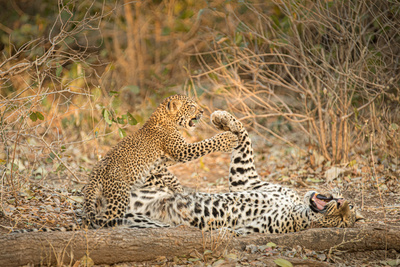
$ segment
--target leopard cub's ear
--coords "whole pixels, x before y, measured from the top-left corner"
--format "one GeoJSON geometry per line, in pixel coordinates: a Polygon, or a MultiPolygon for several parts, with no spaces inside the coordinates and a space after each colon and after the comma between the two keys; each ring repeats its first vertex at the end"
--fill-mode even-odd
{"type": "Polygon", "coordinates": [[[182,105],[182,101],[178,99],[173,99],[169,101],[166,106],[167,111],[172,114],[176,113],[180,109],[182,105]]]}

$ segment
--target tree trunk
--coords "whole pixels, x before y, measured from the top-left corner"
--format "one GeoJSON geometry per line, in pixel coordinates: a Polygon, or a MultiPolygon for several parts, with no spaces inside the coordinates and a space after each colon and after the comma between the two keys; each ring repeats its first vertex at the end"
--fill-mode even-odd
{"type": "Polygon", "coordinates": [[[363,228],[342,229],[332,228],[326,229],[322,228],[287,234],[256,234],[238,237],[234,237],[230,234],[222,235],[223,232],[203,233],[199,230],[185,227],[178,228],[150,229],[109,229],[69,232],[36,232],[17,234],[9,234],[0,236],[0,266],[19,266],[29,264],[41,265],[72,264],[87,254],[97,264],[113,264],[121,262],[134,262],[149,261],[161,256],[171,257],[187,255],[195,250],[201,253],[207,249],[215,251],[220,249],[229,248],[244,249],[248,244],[263,245],[269,242],[291,247],[298,245],[313,250],[319,251],[334,248],[351,252],[358,251],[385,250],[394,249],[400,252],[400,228],[396,227],[380,228],[367,227],[363,228]]]}

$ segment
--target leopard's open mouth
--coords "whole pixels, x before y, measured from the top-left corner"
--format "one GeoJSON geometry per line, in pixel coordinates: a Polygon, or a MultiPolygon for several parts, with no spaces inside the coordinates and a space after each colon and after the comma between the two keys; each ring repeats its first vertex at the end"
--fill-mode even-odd
{"type": "Polygon", "coordinates": [[[201,115],[202,114],[199,114],[194,117],[188,122],[188,126],[191,127],[195,127],[196,123],[198,123],[199,119],[200,121],[201,115]]]}
{"type": "Polygon", "coordinates": [[[310,198],[310,206],[313,211],[318,212],[323,212],[327,203],[334,199],[332,196],[327,197],[327,196],[321,194],[315,193],[313,193],[310,198]]]}
{"type": "Polygon", "coordinates": [[[327,203],[331,202],[332,200],[336,201],[337,207],[338,209],[342,206],[345,201],[343,198],[335,198],[332,196],[326,196],[321,194],[315,193],[313,193],[310,198],[310,208],[316,212],[324,212],[326,207],[327,203]]]}

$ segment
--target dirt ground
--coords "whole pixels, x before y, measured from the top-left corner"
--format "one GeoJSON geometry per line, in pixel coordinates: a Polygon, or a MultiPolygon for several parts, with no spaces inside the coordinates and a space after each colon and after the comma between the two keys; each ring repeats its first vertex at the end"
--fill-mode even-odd
{"type": "MultiPolygon", "coordinates": [[[[384,168],[380,167],[382,171],[379,175],[381,191],[377,189],[376,181],[367,180],[368,174],[357,173],[357,168],[347,168],[345,173],[327,183],[325,175],[330,166],[314,168],[310,167],[309,157],[299,157],[291,151],[280,150],[275,148],[269,148],[269,153],[262,151],[257,153],[256,158],[257,170],[265,181],[283,184],[295,189],[299,194],[303,194],[309,190],[329,191],[329,189],[339,187],[344,197],[352,201],[366,219],[364,223],[359,223],[354,227],[361,227],[366,224],[381,228],[390,225],[400,226],[400,200],[399,173],[398,169],[391,175],[383,172],[384,168]]],[[[268,251],[263,250],[244,251],[244,259],[233,262],[225,259],[225,263],[230,265],[220,265],[224,266],[276,266],[270,261],[268,256],[282,256],[297,266],[400,266],[400,250],[349,253],[334,250],[330,255],[328,251],[305,251],[301,248],[287,248],[278,246],[279,253],[269,255],[268,251]],[[316,261],[297,261],[305,258],[316,261]]],[[[172,166],[171,171],[186,179],[181,179],[182,184],[188,187],[197,189],[201,191],[220,192],[228,191],[227,176],[230,159],[229,154],[216,153],[206,157],[210,160],[201,160],[182,165],[172,166]]],[[[369,168],[360,167],[366,172],[369,168]]]]}
{"type": "MultiPolygon", "coordinates": [[[[344,197],[352,201],[366,219],[365,224],[373,225],[380,228],[390,225],[400,226],[400,171],[396,162],[376,160],[373,166],[369,157],[360,156],[347,165],[333,167],[329,162],[321,161],[315,164],[316,155],[303,152],[283,146],[272,146],[254,135],[252,144],[255,149],[256,165],[260,176],[266,181],[283,184],[296,190],[301,194],[311,189],[322,191],[326,191],[336,187],[340,188],[344,197]],[[331,175],[333,169],[336,173],[331,175]]],[[[75,211],[81,211],[82,194],[80,192],[87,178],[91,166],[95,165],[96,159],[83,157],[84,152],[77,150],[71,152],[78,156],[83,166],[74,174],[84,182],[80,183],[72,182],[75,178],[67,171],[61,173],[49,173],[38,179],[31,177],[30,184],[21,185],[16,193],[7,193],[2,195],[2,212],[0,218],[0,234],[8,234],[11,229],[67,225],[76,221],[75,211]]],[[[201,254],[194,252],[190,255],[183,255],[172,258],[159,257],[152,262],[140,263],[124,263],[115,266],[184,266],[188,265],[201,266],[289,266],[285,260],[297,266],[400,266],[400,250],[348,253],[335,249],[328,251],[311,251],[300,247],[294,248],[282,247],[277,244],[267,244],[263,246],[249,246],[243,251],[228,251],[215,255],[211,252],[201,254]]],[[[208,192],[228,192],[228,169],[231,155],[222,153],[215,153],[195,161],[170,167],[170,169],[187,189],[208,192]]],[[[69,162],[73,167],[77,157],[71,157],[69,162]]],[[[362,222],[355,226],[362,227],[362,222]]],[[[109,147],[104,147],[105,152],[109,147]]]]}

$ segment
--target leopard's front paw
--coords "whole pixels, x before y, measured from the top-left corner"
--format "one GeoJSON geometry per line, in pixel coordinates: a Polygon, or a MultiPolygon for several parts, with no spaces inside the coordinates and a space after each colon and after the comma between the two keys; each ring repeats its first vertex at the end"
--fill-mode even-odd
{"type": "Polygon", "coordinates": [[[216,111],[211,114],[211,121],[212,123],[217,129],[226,131],[230,131],[236,134],[240,132],[243,128],[243,124],[232,115],[226,111],[216,111]]]}
{"type": "Polygon", "coordinates": [[[217,135],[219,140],[218,141],[220,145],[218,150],[222,152],[230,152],[239,145],[239,140],[237,135],[229,131],[227,132],[222,133],[218,135],[217,135]]]}
{"type": "Polygon", "coordinates": [[[171,185],[168,187],[170,191],[171,190],[174,193],[182,193],[184,192],[183,187],[179,184],[173,184],[175,185],[171,185]]]}

